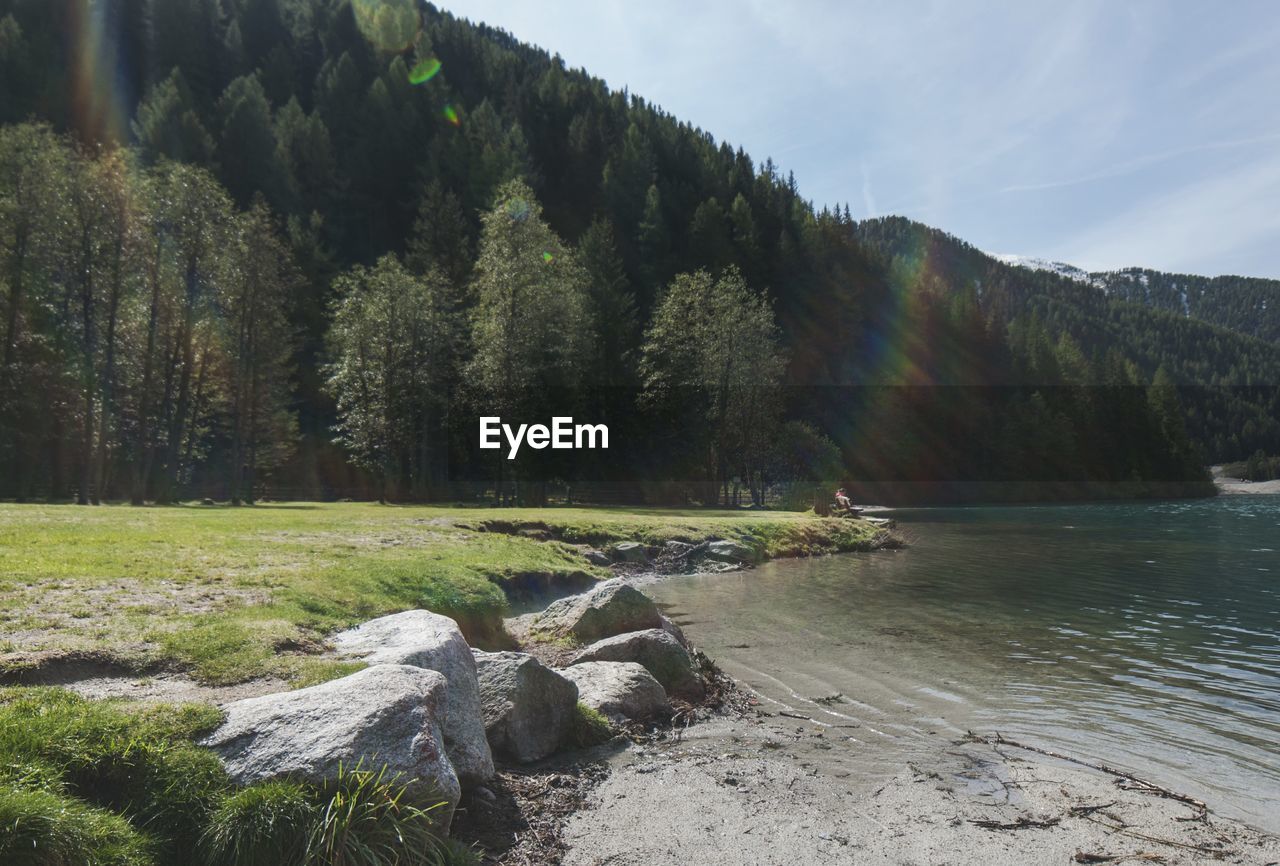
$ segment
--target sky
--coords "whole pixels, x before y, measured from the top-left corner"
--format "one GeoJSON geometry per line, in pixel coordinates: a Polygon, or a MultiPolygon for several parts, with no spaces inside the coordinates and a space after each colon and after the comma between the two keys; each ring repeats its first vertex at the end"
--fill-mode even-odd
{"type": "Polygon", "coordinates": [[[1096,271],[1138,265],[1177,272],[1280,277],[1280,3],[1258,0],[1215,3],[1187,0],[987,0],[878,2],[825,0],[783,3],[760,0],[555,0],[437,0],[454,14],[502,28],[619,88],[625,87],[762,161],[770,155],[784,172],[794,170],[803,195],[819,206],[847,202],[855,218],[901,214],[950,232],[988,252],[1048,258],[1096,271]]]}

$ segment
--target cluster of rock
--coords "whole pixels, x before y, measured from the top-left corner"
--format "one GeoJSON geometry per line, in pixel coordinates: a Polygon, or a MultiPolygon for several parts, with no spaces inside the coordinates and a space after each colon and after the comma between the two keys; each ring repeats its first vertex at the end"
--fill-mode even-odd
{"type": "Polygon", "coordinates": [[[705,696],[705,683],[681,633],[645,595],[620,580],[610,580],[583,595],[556,602],[535,620],[538,634],[586,645],[564,669],[554,670],[527,653],[487,652],[470,649],[453,619],[418,609],[370,621],[334,638],[339,654],[371,665],[355,674],[305,689],[244,700],[226,706],[226,721],[203,742],[220,755],[234,781],[244,784],[285,777],[330,781],[344,768],[386,766],[421,791],[446,801],[439,818],[446,828],[463,789],[482,785],[494,776],[494,758],[523,764],[542,760],[566,745],[581,702],[616,721],[650,719],[670,712],[669,696],[693,702],[705,696]]]}
{"type": "Polygon", "coordinates": [[[660,546],[646,546],[638,542],[621,542],[610,547],[608,551],[586,550],[583,555],[593,564],[605,566],[611,565],[656,567],[660,571],[681,571],[693,568],[729,569],[758,563],[760,556],[758,551],[745,544],[734,540],[716,539],[693,544],[671,540],[660,546]]]}

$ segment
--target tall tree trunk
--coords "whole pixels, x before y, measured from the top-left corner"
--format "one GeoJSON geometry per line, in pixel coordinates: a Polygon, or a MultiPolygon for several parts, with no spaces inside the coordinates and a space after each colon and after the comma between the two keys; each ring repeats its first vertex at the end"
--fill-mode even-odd
{"type": "Polygon", "coordinates": [[[80,266],[84,269],[81,284],[81,309],[83,378],[84,418],[79,458],[79,475],[77,504],[88,505],[92,497],[96,500],[96,493],[92,492],[94,429],[96,406],[96,325],[95,320],[92,239],[89,229],[82,229],[80,266]]]}
{"type": "Polygon", "coordinates": [[[162,500],[170,503],[177,488],[181,466],[182,446],[186,438],[188,417],[191,407],[192,368],[195,362],[195,340],[194,336],[196,287],[196,261],[192,256],[188,261],[186,277],[186,296],[183,314],[184,318],[179,341],[182,353],[182,362],[179,377],[177,401],[171,421],[168,446],[167,487],[162,500]]]}
{"type": "Polygon", "coordinates": [[[152,288],[150,301],[142,386],[135,446],[133,487],[130,498],[133,505],[142,505],[145,500],[151,464],[154,454],[154,440],[155,432],[151,417],[151,405],[154,369],[154,359],[158,328],[161,282],[158,262],[159,248],[156,252],[157,259],[148,261],[149,280],[152,288]]]}
{"type": "Polygon", "coordinates": [[[200,364],[196,379],[193,397],[191,401],[190,418],[186,424],[187,436],[182,458],[179,464],[179,468],[183,468],[193,465],[196,437],[195,432],[198,427],[201,409],[204,401],[204,393],[207,380],[209,348],[207,335],[200,348],[200,364]]]}
{"type": "Polygon", "coordinates": [[[117,236],[117,247],[112,268],[111,290],[108,299],[108,313],[104,367],[101,389],[101,420],[99,434],[99,445],[95,473],[95,504],[101,501],[106,492],[107,474],[106,468],[111,415],[114,411],[115,360],[118,313],[123,281],[122,256],[124,240],[122,234],[117,236]]]}
{"type": "Polygon", "coordinates": [[[23,293],[28,241],[27,231],[24,225],[16,237],[10,272],[10,286],[3,363],[5,371],[12,366],[17,342],[18,328],[18,315],[23,293]]]}

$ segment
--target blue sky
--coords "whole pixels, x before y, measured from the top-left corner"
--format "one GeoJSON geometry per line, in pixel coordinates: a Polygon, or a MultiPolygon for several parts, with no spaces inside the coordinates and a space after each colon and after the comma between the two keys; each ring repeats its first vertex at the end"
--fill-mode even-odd
{"type": "Polygon", "coordinates": [[[902,214],[947,230],[986,250],[1062,260],[1093,270],[1138,265],[1183,272],[1280,277],[1280,2],[1158,0],[955,2],[764,2],[760,0],[560,0],[540,3],[491,0],[440,0],[453,13],[504,28],[618,87],[624,86],[762,160],[767,156],[796,175],[803,194],[818,204],[847,202],[855,216],[902,214]]]}

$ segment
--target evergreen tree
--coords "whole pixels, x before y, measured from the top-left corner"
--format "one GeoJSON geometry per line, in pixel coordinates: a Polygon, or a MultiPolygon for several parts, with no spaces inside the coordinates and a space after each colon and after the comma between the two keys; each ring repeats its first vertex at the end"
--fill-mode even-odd
{"type": "Polygon", "coordinates": [[[228,189],[241,206],[247,206],[256,193],[264,195],[271,204],[278,207],[286,203],[285,190],[286,177],[278,158],[278,150],[270,107],[261,84],[256,76],[242,76],[229,84],[219,100],[220,135],[217,153],[220,175],[228,189]]]}
{"type": "Polygon", "coordinates": [[[145,152],[154,158],[165,157],[177,161],[204,165],[211,161],[215,149],[213,140],[194,106],[191,92],[180,69],[175,68],[169,77],[154,87],[148,97],[139,107],[133,126],[133,133],[145,152]]]}

